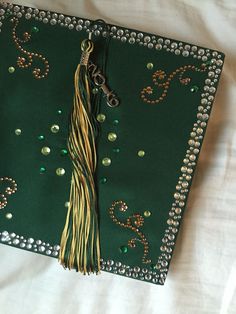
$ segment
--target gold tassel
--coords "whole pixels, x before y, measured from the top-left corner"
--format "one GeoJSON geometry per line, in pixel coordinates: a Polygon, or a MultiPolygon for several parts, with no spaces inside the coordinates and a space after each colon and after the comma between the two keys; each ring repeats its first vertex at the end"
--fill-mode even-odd
{"type": "Polygon", "coordinates": [[[74,78],[75,91],[73,108],[71,116],[70,127],[70,132],[68,140],[68,147],[73,166],[70,193],[70,197],[68,211],[64,228],[61,239],[59,261],[64,268],[75,269],[83,274],[96,273],[100,273],[100,247],[98,223],[97,204],[94,176],[96,167],[96,163],[95,128],[91,105],[91,101],[88,71],[88,62],[90,53],[93,51],[93,43],[89,38],[82,42],[81,47],[82,53],[80,63],[77,67],[74,78]]]}

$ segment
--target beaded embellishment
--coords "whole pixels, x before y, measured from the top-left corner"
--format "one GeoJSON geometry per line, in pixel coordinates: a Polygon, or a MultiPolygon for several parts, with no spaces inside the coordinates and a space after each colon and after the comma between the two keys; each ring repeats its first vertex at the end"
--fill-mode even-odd
{"type": "Polygon", "coordinates": [[[21,45],[22,44],[29,42],[31,38],[31,34],[27,32],[23,32],[23,37],[22,39],[17,36],[17,34],[16,30],[19,23],[19,19],[15,17],[14,17],[10,20],[13,24],[12,37],[18,50],[24,55],[24,57],[20,56],[19,56],[17,60],[17,64],[19,68],[29,68],[32,66],[34,59],[38,59],[41,60],[44,65],[44,69],[43,70],[39,68],[34,68],[32,72],[34,77],[37,79],[41,79],[46,77],[48,75],[49,71],[49,64],[45,57],[38,53],[30,52],[24,49],[21,45]]]}
{"type": "Polygon", "coordinates": [[[140,242],[143,246],[143,250],[144,252],[142,258],[142,263],[147,264],[151,263],[151,260],[147,258],[149,251],[149,245],[148,241],[143,233],[140,229],[143,226],[144,222],[144,217],[141,215],[136,213],[128,217],[125,222],[119,220],[115,215],[115,210],[117,209],[121,212],[126,212],[128,208],[127,204],[123,201],[119,200],[121,201],[114,201],[109,209],[109,214],[113,222],[122,227],[130,229],[135,233],[136,233],[137,237],[128,240],[128,245],[131,249],[136,247],[136,242],[140,242]]]}
{"type": "Polygon", "coordinates": [[[6,207],[8,202],[7,200],[7,196],[8,196],[15,193],[17,190],[17,186],[16,181],[9,177],[1,177],[0,180],[0,186],[4,183],[6,182],[9,183],[7,187],[6,187],[4,192],[0,192],[0,209],[2,209],[6,207]]]}
{"type": "Polygon", "coordinates": [[[153,83],[159,90],[159,88],[163,90],[162,94],[157,98],[155,99],[153,94],[154,92],[154,87],[148,86],[144,88],[141,92],[141,97],[143,101],[149,104],[156,104],[162,101],[166,96],[172,80],[178,75],[179,75],[179,79],[180,83],[184,85],[188,85],[191,81],[191,77],[187,77],[183,78],[184,73],[189,70],[193,71],[204,72],[205,72],[207,68],[205,64],[202,64],[200,68],[197,67],[193,65],[187,65],[178,68],[174,71],[168,76],[166,74],[163,70],[158,70],[154,72],[152,76],[153,83]]]}

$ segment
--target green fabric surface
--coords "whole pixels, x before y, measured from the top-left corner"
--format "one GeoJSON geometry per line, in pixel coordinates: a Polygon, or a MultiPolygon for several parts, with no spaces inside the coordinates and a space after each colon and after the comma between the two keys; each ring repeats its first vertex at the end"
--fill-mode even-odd
{"type": "MultiPolygon", "coordinates": [[[[143,215],[145,209],[151,212],[151,217],[144,217],[144,224],[140,229],[148,240],[150,247],[148,258],[152,259],[151,265],[157,263],[170,209],[174,200],[173,197],[188,146],[188,141],[197,116],[205,81],[209,73],[188,71],[183,75],[191,77],[191,83],[185,86],[175,77],[171,83],[166,97],[158,104],[147,104],[139,97],[143,87],[152,86],[152,74],[157,70],[163,70],[168,75],[179,67],[186,65],[193,65],[200,67],[203,62],[195,58],[177,55],[165,50],[159,51],[135,44],[123,43],[119,40],[111,39],[108,46],[106,71],[105,76],[109,87],[119,97],[120,105],[114,108],[109,107],[100,90],[99,112],[105,114],[106,120],[99,124],[99,136],[97,140],[98,162],[96,180],[99,203],[99,219],[101,242],[101,254],[103,259],[117,261],[126,265],[150,269],[150,265],[142,264],[143,246],[138,241],[135,248],[128,247],[128,253],[120,253],[119,246],[127,246],[128,240],[138,236],[129,229],[116,225],[109,216],[108,210],[114,201],[123,200],[128,206],[127,212],[115,212],[121,221],[136,213],[143,215]],[[111,143],[107,138],[109,132],[117,133],[117,140],[111,143]],[[103,166],[102,160],[105,156],[111,158],[112,162],[108,167],[103,166]],[[145,155],[142,159],[136,154],[140,150],[145,150],[145,155]],[[189,91],[194,84],[200,88],[197,92],[189,91]],[[147,69],[147,63],[153,63],[153,69],[147,69]],[[106,183],[100,182],[103,177],[107,179],[106,183]],[[119,122],[116,126],[113,121],[117,119],[119,122]],[[119,153],[112,150],[119,147],[119,153]]],[[[64,203],[69,200],[69,195],[72,167],[69,155],[61,157],[60,150],[66,147],[69,128],[69,119],[73,103],[73,79],[75,70],[80,58],[80,45],[82,40],[88,36],[87,31],[75,32],[59,26],[52,26],[38,21],[21,18],[17,31],[19,35],[37,25],[39,32],[32,34],[32,39],[22,46],[27,50],[40,53],[49,61],[50,69],[48,77],[38,80],[33,77],[31,69],[20,69],[16,64],[17,57],[22,55],[12,40],[12,24],[9,17],[4,20],[0,37],[0,97],[1,101],[0,130],[1,147],[0,164],[0,177],[12,177],[18,183],[18,189],[15,194],[8,196],[8,206],[0,212],[0,231],[6,230],[28,238],[40,239],[53,245],[59,244],[67,211],[64,203]],[[40,154],[43,146],[49,146],[52,152],[47,156],[40,154]],[[54,124],[60,125],[59,133],[53,134],[49,128],[54,124]],[[66,172],[64,176],[59,177],[55,171],[58,167],[64,168],[66,172]],[[47,168],[45,174],[40,174],[39,170],[42,165],[47,168]],[[15,72],[11,74],[7,71],[10,66],[15,66],[15,72]],[[6,212],[14,214],[12,219],[5,219],[6,212]],[[20,136],[14,135],[17,128],[23,130],[20,136]],[[39,140],[38,135],[45,135],[45,140],[39,140]],[[56,112],[62,110],[61,115],[56,112]]],[[[101,37],[93,37],[95,50],[91,56],[92,62],[102,69],[105,43],[105,39],[101,37]]]]}

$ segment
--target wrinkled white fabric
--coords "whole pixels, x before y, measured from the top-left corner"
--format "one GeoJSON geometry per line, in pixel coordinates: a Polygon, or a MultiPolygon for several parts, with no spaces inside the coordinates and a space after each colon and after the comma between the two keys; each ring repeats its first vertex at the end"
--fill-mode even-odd
{"type": "Polygon", "coordinates": [[[88,18],[102,18],[108,22],[142,30],[216,49],[226,53],[226,61],[199,161],[174,255],[165,285],[159,286],[105,273],[99,276],[88,277],[64,270],[55,259],[0,245],[0,314],[7,314],[147,314],[210,314],[214,313],[225,314],[236,314],[236,132],[236,42],[235,38],[236,22],[236,0],[128,0],[63,0],[30,0],[18,0],[16,3],[88,18]]]}

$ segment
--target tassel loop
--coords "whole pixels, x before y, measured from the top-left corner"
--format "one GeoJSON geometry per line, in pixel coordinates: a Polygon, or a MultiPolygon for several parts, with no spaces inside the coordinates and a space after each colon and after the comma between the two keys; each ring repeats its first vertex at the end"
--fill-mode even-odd
{"type": "Polygon", "coordinates": [[[93,42],[89,39],[86,39],[82,41],[81,45],[82,55],[81,53],[80,65],[84,65],[86,66],[88,65],[89,57],[94,48],[94,46],[93,42]]]}

